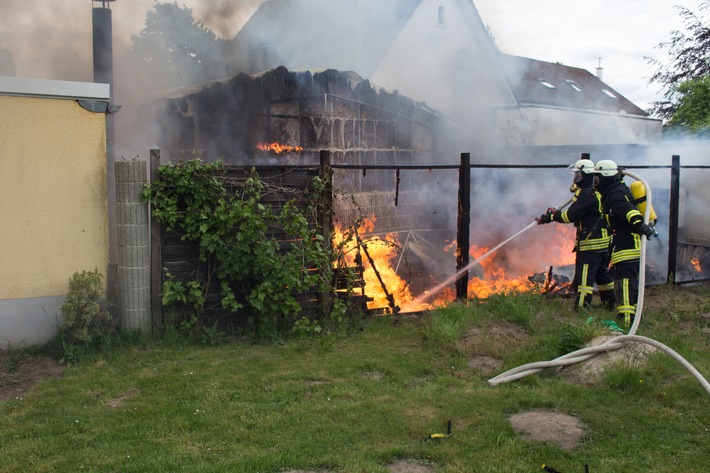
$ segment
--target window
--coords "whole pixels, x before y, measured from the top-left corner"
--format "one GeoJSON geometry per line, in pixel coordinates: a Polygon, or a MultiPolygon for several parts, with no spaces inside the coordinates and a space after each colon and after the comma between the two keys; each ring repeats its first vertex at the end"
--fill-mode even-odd
{"type": "Polygon", "coordinates": [[[556,89],[556,87],[552,84],[546,80],[541,78],[536,79],[544,86],[551,89],[556,89]]]}
{"type": "Polygon", "coordinates": [[[602,92],[606,94],[608,96],[612,98],[617,98],[615,94],[610,91],[606,89],[602,89],[602,92]]]}
{"type": "Polygon", "coordinates": [[[572,80],[565,80],[566,83],[572,87],[575,91],[580,92],[582,91],[581,87],[572,80]]]}
{"type": "Polygon", "coordinates": [[[445,23],[445,7],[441,6],[439,6],[438,9],[438,25],[444,25],[445,23]]]}

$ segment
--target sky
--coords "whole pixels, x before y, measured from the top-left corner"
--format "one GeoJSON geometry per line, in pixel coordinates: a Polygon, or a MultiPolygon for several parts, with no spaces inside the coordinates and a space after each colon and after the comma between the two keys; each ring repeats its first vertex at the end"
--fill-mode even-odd
{"type": "MultiPolygon", "coordinates": [[[[646,57],[664,59],[663,52],[656,47],[659,43],[669,39],[672,30],[682,28],[682,21],[675,6],[680,4],[697,12],[702,0],[474,0],[484,23],[490,28],[498,46],[505,53],[578,67],[594,73],[600,64],[603,69],[603,80],[644,110],[654,101],[663,97],[658,84],[648,85],[648,79],[654,70],[646,61],[646,57]]],[[[91,8],[102,3],[88,0],[81,2],[25,0],[2,0],[0,20],[0,48],[10,49],[15,66],[15,75],[21,77],[85,81],[92,81],[91,48],[91,8]]],[[[193,14],[221,36],[231,38],[263,0],[184,0],[176,2],[193,9],[193,14]]],[[[113,11],[114,57],[130,45],[130,35],[139,34],[145,23],[145,15],[155,0],[118,0],[107,2],[113,11]]]]}
{"type": "Polygon", "coordinates": [[[698,13],[702,0],[473,0],[483,21],[491,30],[498,46],[504,53],[564,64],[594,72],[601,63],[603,81],[645,110],[653,102],[662,99],[662,92],[657,84],[649,85],[648,80],[655,70],[644,58],[648,57],[665,60],[663,52],[656,45],[671,38],[671,30],[683,30],[683,23],[676,5],[681,5],[698,13]]]}

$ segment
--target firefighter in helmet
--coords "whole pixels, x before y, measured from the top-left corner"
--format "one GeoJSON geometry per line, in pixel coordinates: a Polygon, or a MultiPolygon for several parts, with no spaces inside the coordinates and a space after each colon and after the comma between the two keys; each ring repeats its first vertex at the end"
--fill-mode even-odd
{"type": "Polygon", "coordinates": [[[617,317],[629,326],[633,323],[638,295],[639,267],[641,240],[641,234],[649,238],[654,235],[654,230],[644,222],[644,218],[636,205],[629,187],[625,184],[622,173],[615,162],[610,160],[602,160],[597,163],[594,171],[597,176],[595,187],[602,195],[602,206],[604,217],[612,232],[611,255],[610,263],[611,267],[611,273],[614,279],[617,307],[617,317]]]}
{"type": "Polygon", "coordinates": [[[574,192],[573,202],[566,210],[548,209],[548,212],[537,218],[538,225],[552,222],[571,223],[576,227],[575,248],[576,256],[573,289],[576,293],[575,310],[590,307],[595,283],[598,289],[602,306],[610,310],[614,309],[616,304],[613,279],[609,269],[609,251],[611,236],[602,217],[601,195],[594,189],[594,163],[588,159],[579,159],[571,168],[574,172],[574,181],[569,191],[574,192]]]}

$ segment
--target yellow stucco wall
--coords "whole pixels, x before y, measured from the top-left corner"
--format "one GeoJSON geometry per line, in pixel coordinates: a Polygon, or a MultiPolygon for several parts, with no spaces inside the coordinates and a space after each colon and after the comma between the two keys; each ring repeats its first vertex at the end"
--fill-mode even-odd
{"type": "Polygon", "coordinates": [[[108,214],[106,184],[106,148],[105,115],[84,110],[74,100],[30,97],[0,96],[0,300],[65,295],[69,278],[77,271],[98,269],[105,277],[108,264],[108,214]]]}

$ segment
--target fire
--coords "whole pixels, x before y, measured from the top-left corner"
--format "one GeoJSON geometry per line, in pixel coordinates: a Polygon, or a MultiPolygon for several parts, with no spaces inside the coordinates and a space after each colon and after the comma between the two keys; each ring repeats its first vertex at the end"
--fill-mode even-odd
{"type": "MultiPolygon", "coordinates": [[[[364,235],[374,233],[376,220],[374,216],[363,220],[358,230],[358,237],[353,236],[347,242],[344,229],[336,226],[334,240],[335,245],[343,245],[346,265],[357,266],[359,257],[363,268],[364,294],[373,300],[367,303],[370,309],[391,308],[394,303],[398,310],[407,312],[429,309],[454,301],[455,291],[450,287],[445,287],[431,298],[422,299],[422,295],[413,295],[407,282],[397,274],[397,263],[400,256],[401,245],[396,232],[365,239],[364,235]]],[[[575,228],[570,225],[550,226],[543,238],[535,237],[544,248],[532,248],[530,241],[523,245],[514,245],[510,248],[502,249],[484,258],[469,270],[468,297],[483,299],[495,294],[503,294],[513,292],[527,292],[535,288],[535,284],[529,280],[529,276],[548,266],[563,266],[574,264],[575,255],[571,250],[574,240],[575,228]],[[532,252],[537,258],[530,258],[532,252]]],[[[469,250],[472,262],[489,252],[489,247],[472,245],[469,250]]],[[[455,250],[455,242],[442,249],[447,252],[455,250]]]]}
{"type": "MultiPolygon", "coordinates": [[[[494,294],[498,294],[514,292],[526,292],[531,290],[534,286],[532,282],[527,279],[527,276],[513,277],[508,274],[502,265],[494,259],[489,258],[481,260],[480,265],[483,271],[483,278],[476,276],[470,278],[468,284],[468,293],[469,297],[486,298],[494,294]]],[[[484,247],[480,248],[473,245],[470,250],[471,256],[476,259],[489,251],[489,248],[484,247]]]]}
{"type": "Polygon", "coordinates": [[[692,257],[690,261],[694,269],[698,272],[703,272],[703,271],[700,265],[700,261],[698,257],[692,257]]]}
{"type": "Polygon", "coordinates": [[[363,276],[365,283],[365,294],[373,300],[367,303],[369,309],[391,307],[393,301],[397,307],[413,310],[406,304],[414,299],[407,282],[400,277],[396,272],[395,260],[401,246],[397,235],[393,233],[364,239],[363,235],[372,232],[375,227],[375,216],[364,220],[358,229],[358,237],[345,242],[342,228],[336,228],[334,240],[336,245],[344,244],[345,259],[347,264],[353,266],[357,265],[356,258],[360,258],[364,269],[363,276]],[[388,294],[392,300],[387,299],[388,294]]]}
{"type": "Polygon", "coordinates": [[[303,148],[299,146],[293,146],[280,144],[276,142],[266,144],[258,144],[256,149],[263,151],[269,151],[273,152],[277,154],[282,154],[292,152],[299,152],[303,151],[303,148]]]}

